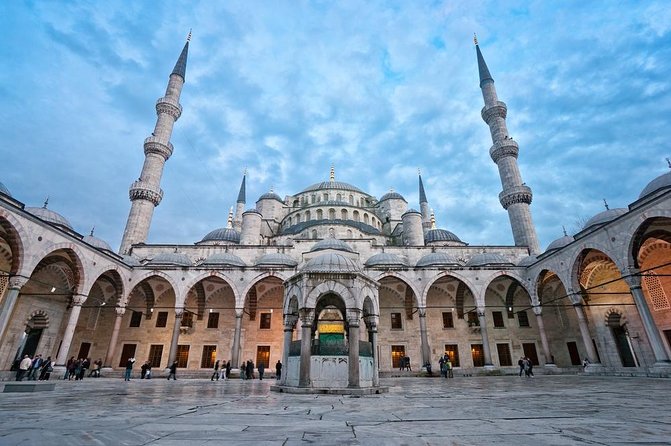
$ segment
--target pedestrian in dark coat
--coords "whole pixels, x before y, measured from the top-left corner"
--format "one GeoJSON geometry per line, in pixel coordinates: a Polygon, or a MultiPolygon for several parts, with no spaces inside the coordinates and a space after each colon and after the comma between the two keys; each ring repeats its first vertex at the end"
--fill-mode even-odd
{"type": "Polygon", "coordinates": [[[220,362],[218,359],[215,363],[213,373],[211,377],[211,381],[214,381],[215,376],[217,381],[218,379],[219,381],[219,372],[220,362]]]}
{"type": "Polygon", "coordinates": [[[172,376],[173,380],[176,380],[176,377],[177,361],[174,361],[172,365],[170,365],[169,370],[169,374],[167,379],[168,379],[169,381],[172,376]]]}
{"type": "Polygon", "coordinates": [[[258,365],[259,379],[262,380],[264,375],[265,370],[265,366],[263,362],[260,362],[258,365]]]}
{"type": "Polygon", "coordinates": [[[281,379],[282,368],[282,364],[280,360],[278,360],[275,367],[276,371],[276,379],[279,380],[281,379]]]}

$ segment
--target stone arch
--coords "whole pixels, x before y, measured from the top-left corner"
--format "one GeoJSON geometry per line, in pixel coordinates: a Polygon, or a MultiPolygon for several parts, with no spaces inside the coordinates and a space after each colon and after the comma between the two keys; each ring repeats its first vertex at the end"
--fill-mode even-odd
{"type": "Polygon", "coordinates": [[[85,294],[91,294],[91,289],[92,291],[94,285],[100,281],[106,282],[114,288],[114,294],[117,298],[115,303],[121,303],[125,294],[124,293],[124,289],[125,291],[123,280],[117,268],[111,268],[99,274],[92,282],[89,288],[85,294]]]}
{"type": "Polygon", "coordinates": [[[330,293],[336,294],[342,298],[347,308],[358,308],[356,300],[348,288],[341,283],[334,280],[329,280],[321,283],[316,287],[307,295],[304,303],[303,304],[303,308],[315,308],[317,302],[321,296],[330,293]]]}
{"type": "Polygon", "coordinates": [[[624,326],[627,322],[626,315],[619,310],[615,308],[609,308],[604,315],[604,323],[606,327],[613,327],[624,326]]]}
{"type": "MultiPolygon", "coordinates": [[[[653,209],[635,217],[624,233],[627,234],[628,240],[624,245],[627,249],[626,257],[628,266],[639,268],[638,256],[642,245],[650,235],[650,229],[656,226],[671,225],[671,210],[665,209],[653,209]]],[[[658,231],[657,236],[661,239],[671,243],[671,231],[667,230],[658,231]]]]}
{"type": "Polygon", "coordinates": [[[156,270],[151,270],[153,271],[148,271],[135,278],[130,284],[128,288],[132,291],[139,284],[153,277],[159,277],[165,280],[170,286],[174,290],[176,298],[176,303],[182,303],[183,305],[184,296],[181,296],[181,300],[178,292],[179,288],[171,276],[162,271],[156,270]]]}
{"type": "Polygon", "coordinates": [[[273,277],[278,279],[283,282],[286,280],[280,272],[276,271],[266,271],[259,274],[255,277],[246,282],[247,284],[243,290],[243,292],[236,296],[236,308],[244,308],[246,297],[251,289],[259,282],[266,278],[273,277]]]}
{"type": "Polygon", "coordinates": [[[38,329],[44,329],[48,328],[49,324],[49,317],[46,311],[42,310],[36,310],[31,312],[27,319],[25,325],[31,328],[38,329]]]}
{"type": "Polygon", "coordinates": [[[484,286],[485,290],[497,279],[504,276],[508,278],[517,283],[520,287],[524,289],[530,297],[533,295],[533,290],[529,288],[529,285],[518,275],[511,271],[498,271],[487,279],[489,279],[484,286]]]}
{"type": "Polygon", "coordinates": [[[15,275],[20,271],[25,262],[25,256],[24,239],[26,244],[29,239],[28,235],[19,221],[10,213],[0,208],[0,226],[6,235],[4,238],[8,245],[12,253],[12,259],[9,274],[15,275]]]}
{"type": "Polygon", "coordinates": [[[86,276],[82,260],[84,257],[83,253],[79,247],[72,243],[62,243],[60,244],[53,244],[49,246],[34,257],[36,262],[32,265],[25,267],[29,270],[27,276],[31,276],[37,270],[39,266],[51,262],[50,257],[57,257],[62,260],[67,259],[68,266],[72,269],[73,279],[73,291],[78,294],[84,294],[83,292],[86,281],[86,276]],[[62,252],[66,256],[57,255],[62,252]]]}
{"type": "Polygon", "coordinates": [[[455,279],[464,284],[466,290],[470,291],[470,293],[477,299],[477,295],[475,292],[476,286],[466,277],[462,274],[457,271],[442,271],[431,279],[426,285],[422,293],[422,300],[426,305],[426,300],[430,289],[435,283],[442,279],[447,277],[455,279]]]}
{"type": "Polygon", "coordinates": [[[612,252],[608,247],[595,243],[584,244],[580,249],[575,251],[568,262],[569,266],[571,285],[572,290],[580,290],[580,278],[582,273],[583,263],[593,252],[598,252],[600,256],[614,263],[621,271],[627,266],[617,262],[617,257],[611,256],[612,252]]]}
{"type": "Polygon", "coordinates": [[[205,280],[209,278],[216,278],[221,280],[233,290],[234,296],[236,290],[233,285],[233,281],[229,278],[219,271],[214,270],[210,270],[201,273],[185,282],[184,289],[188,292],[198,283],[205,280]]]}
{"type": "Polygon", "coordinates": [[[369,286],[367,285],[362,288],[360,295],[361,297],[361,308],[365,310],[364,305],[366,301],[370,301],[369,305],[373,305],[367,309],[372,311],[371,315],[379,316],[379,299],[377,298],[377,294],[375,290],[374,290],[369,286]]]}
{"type": "Polygon", "coordinates": [[[382,271],[373,279],[378,283],[382,280],[388,277],[392,277],[397,279],[403,282],[407,286],[411,289],[415,297],[415,303],[418,307],[423,305],[425,302],[424,298],[424,293],[420,292],[408,276],[399,271],[382,271]]]}

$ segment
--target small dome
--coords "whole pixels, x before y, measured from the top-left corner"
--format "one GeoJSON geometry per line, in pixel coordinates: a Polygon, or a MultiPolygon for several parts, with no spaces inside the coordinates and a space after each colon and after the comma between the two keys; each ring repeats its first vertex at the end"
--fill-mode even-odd
{"type": "Polygon", "coordinates": [[[323,254],[308,261],[306,265],[302,268],[301,272],[359,272],[361,269],[354,260],[352,260],[340,254],[331,252],[323,254]]]}
{"type": "Polygon", "coordinates": [[[424,236],[425,240],[425,244],[436,242],[441,242],[446,241],[463,243],[455,234],[447,230],[443,229],[431,229],[426,232],[424,236]]]}
{"type": "Polygon", "coordinates": [[[412,209],[409,209],[405,212],[403,213],[401,217],[405,216],[407,214],[420,214],[421,216],[421,212],[411,208],[412,209]]]}
{"type": "Polygon", "coordinates": [[[63,227],[68,229],[73,230],[73,229],[69,222],[61,215],[45,207],[29,207],[25,210],[42,220],[57,226],[63,227]]]}
{"type": "Polygon", "coordinates": [[[624,214],[628,211],[626,208],[615,208],[603,211],[597,214],[588,220],[586,224],[583,226],[583,230],[590,228],[594,226],[599,226],[611,221],[624,214]]]}
{"type": "Polygon", "coordinates": [[[297,266],[298,262],[289,256],[285,254],[279,253],[270,253],[262,256],[256,261],[255,266],[278,267],[293,267],[297,266]]]}
{"type": "Polygon", "coordinates": [[[109,251],[113,251],[109,244],[103,240],[99,238],[92,235],[88,235],[83,237],[83,241],[96,248],[109,251]]]}
{"type": "Polygon", "coordinates": [[[239,267],[243,267],[247,266],[245,262],[239,257],[233,254],[229,253],[218,253],[212,255],[202,262],[199,266],[219,265],[217,266],[225,265],[239,267]]]}
{"type": "Polygon", "coordinates": [[[566,235],[556,240],[555,240],[548,245],[545,252],[548,252],[560,249],[568,245],[574,241],[575,240],[573,236],[566,235]]]}
{"type": "Polygon", "coordinates": [[[10,197],[12,196],[10,192],[2,182],[0,182],[0,193],[1,193],[10,197]]]}
{"type": "Polygon", "coordinates": [[[166,265],[189,266],[193,266],[191,261],[185,254],[179,253],[175,253],[166,252],[158,254],[147,263],[147,265],[166,265]]]}
{"type": "Polygon", "coordinates": [[[447,266],[462,266],[462,263],[454,257],[444,252],[435,252],[424,256],[417,262],[416,267],[420,268],[424,267],[447,266]]]}
{"type": "Polygon", "coordinates": [[[205,236],[199,243],[208,242],[218,242],[218,241],[234,243],[240,243],[240,234],[237,230],[230,228],[220,228],[212,231],[205,236]]]}
{"type": "Polygon", "coordinates": [[[407,202],[404,197],[400,194],[392,191],[385,194],[379,199],[379,203],[380,202],[391,199],[397,199],[402,200],[407,203],[407,202]]]}
{"type": "Polygon", "coordinates": [[[512,263],[504,257],[499,254],[493,253],[482,253],[476,254],[466,263],[466,266],[477,267],[483,266],[506,265],[512,265],[512,263]]]}
{"type": "Polygon", "coordinates": [[[369,258],[365,263],[365,267],[406,267],[408,266],[405,260],[399,256],[394,254],[388,253],[378,253],[369,258]]]}
{"type": "Polygon", "coordinates": [[[662,189],[671,188],[671,171],[661,175],[654,179],[649,183],[645,187],[639,195],[639,199],[651,194],[656,191],[662,189]]]}
{"type": "Polygon", "coordinates": [[[330,249],[349,252],[355,252],[348,244],[341,240],[334,238],[326,238],[316,243],[310,250],[312,252],[323,250],[330,249]]]}
{"type": "Polygon", "coordinates": [[[124,263],[128,265],[133,267],[138,266],[142,266],[142,265],[138,259],[129,255],[123,255],[122,258],[124,263]]]}
{"type": "Polygon", "coordinates": [[[518,262],[517,266],[524,267],[530,266],[531,265],[537,261],[537,256],[531,255],[530,255],[523,258],[518,262]]]}
{"type": "Polygon", "coordinates": [[[273,192],[267,192],[260,196],[257,202],[266,199],[271,199],[276,200],[282,203],[284,203],[281,197],[275,193],[273,192]]]}
{"type": "Polygon", "coordinates": [[[314,191],[325,190],[331,189],[355,191],[356,192],[365,193],[356,187],[347,183],[336,181],[327,181],[323,182],[314,184],[303,190],[300,192],[302,193],[314,191]]]}

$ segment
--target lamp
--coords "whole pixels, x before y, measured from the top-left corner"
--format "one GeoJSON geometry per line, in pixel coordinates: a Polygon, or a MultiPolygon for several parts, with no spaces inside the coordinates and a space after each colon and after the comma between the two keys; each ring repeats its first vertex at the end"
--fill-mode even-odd
{"type": "Polygon", "coordinates": [[[56,291],[56,287],[54,286],[53,285],[50,291],[52,293],[54,293],[56,291]]]}

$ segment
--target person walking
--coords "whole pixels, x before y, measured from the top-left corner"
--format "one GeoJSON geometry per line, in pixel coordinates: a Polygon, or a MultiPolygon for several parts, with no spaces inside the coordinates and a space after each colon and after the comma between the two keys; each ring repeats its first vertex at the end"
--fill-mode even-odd
{"type": "Polygon", "coordinates": [[[525,370],[526,372],[526,376],[529,377],[534,377],[533,370],[533,362],[528,358],[529,357],[525,358],[526,364],[525,370]]]}
{"type": "Polygon", "coordinates": [[[30,369],[29,370],[27,380],[33,380],[33,381],[37,380],[37,374],[38,370],[42,367],[43,361],[40,353],[33,358],[30,369]]]}
{"type": "Polygon", "coordinates": [[[124,379],[125,381],[129,381],[131,380],[131,376],[132,370],[135,360],[135,358],[131,357],[132,358],[128,358],[126,365],[124,379]]]}
{"type": "Polygon", "coordinates": [[[522,377],[522,373],[524,372],[524,357],[520,357],[520,358],[518,361],[518,365],[520,369],[519,370],[519,377],[522,377]]]}
{"type": "Polygon", "coordinates": [[[220,376],[219,370],[220,364],[220,360],[217,360],[215,363],[212,376],[211,377],[211,381],[214,381],[215,376],[216,378],[217,382],[219,379],[219,374],[220,376]]]}
{"type": "Polygon", "coordinates": [[[240,366],[240,377],[242,380],[246,380],[247,379],[246,364],[244,361],[240,366]]]}
{"type": "Polygon", "coordinates": [[[246,374],[247,379],[251,380],[254,379],[253,368],[254,370],[254,364],[251,359],[247,361],[246,366],[246,374]]]}
{"type": "Polygon", "coordinates": [[[280,380],[281,379],[282,369],[282,364],[280,360],[278,360],[275,366],[276,373],[275,374],[276,380],[280,380]]]}
{"type": "Polygon", "coordinates": [[[17,371],[16,377],[16,381],[22,381],[24,377],[29,370],[32,364],[32,361],[29,355],[25,354],[19,365],[19,367],[17,371]]]}
{"type": "Polygon", "coordinates": [[[39,380],[45,380],[43,381],[49,380],[51,372],[53,372],[53,367],[52,358],[49,356],[44,362],[41,369],[39,380]]]}
{"type": "Polygon", "coordinates": [[[446,367],[445,358],[446,355],[439,357],[439,363],[440,373],[441,377],[447,378],[447,371],[446,367]]]}
{"type": "Polygon", "coordinates": [[[167,378],[169,381],[172,376],[173,380],[176,380],[176,371],[178,362],[175,360],[169,367],[169,374],[167,378]]]}
{"type": "Polygon", "coordinates": [[[446,367],[447,371],[447,377],[449,378],[453,378],[453,366],[449,355],[447,355],[446,367]]]}
{"type": "Polygon", "coordinates": [[[231,365],[230,360],[226,362],[225,371],[225,380],[228,380],[230,377],[231,369],[231,365]]]}
{"type": "Polygon", "coordinates": [[[145,379],[148,366],[148,361],[145,361],[141,367],[141,379],[145,379]]]}
{"type": "Polygon", "coordinates": [[[258,365],[259,379],[262,380],[264,375],[265,369],[265,365],[263,361],[260,361],[258,365]]]}

